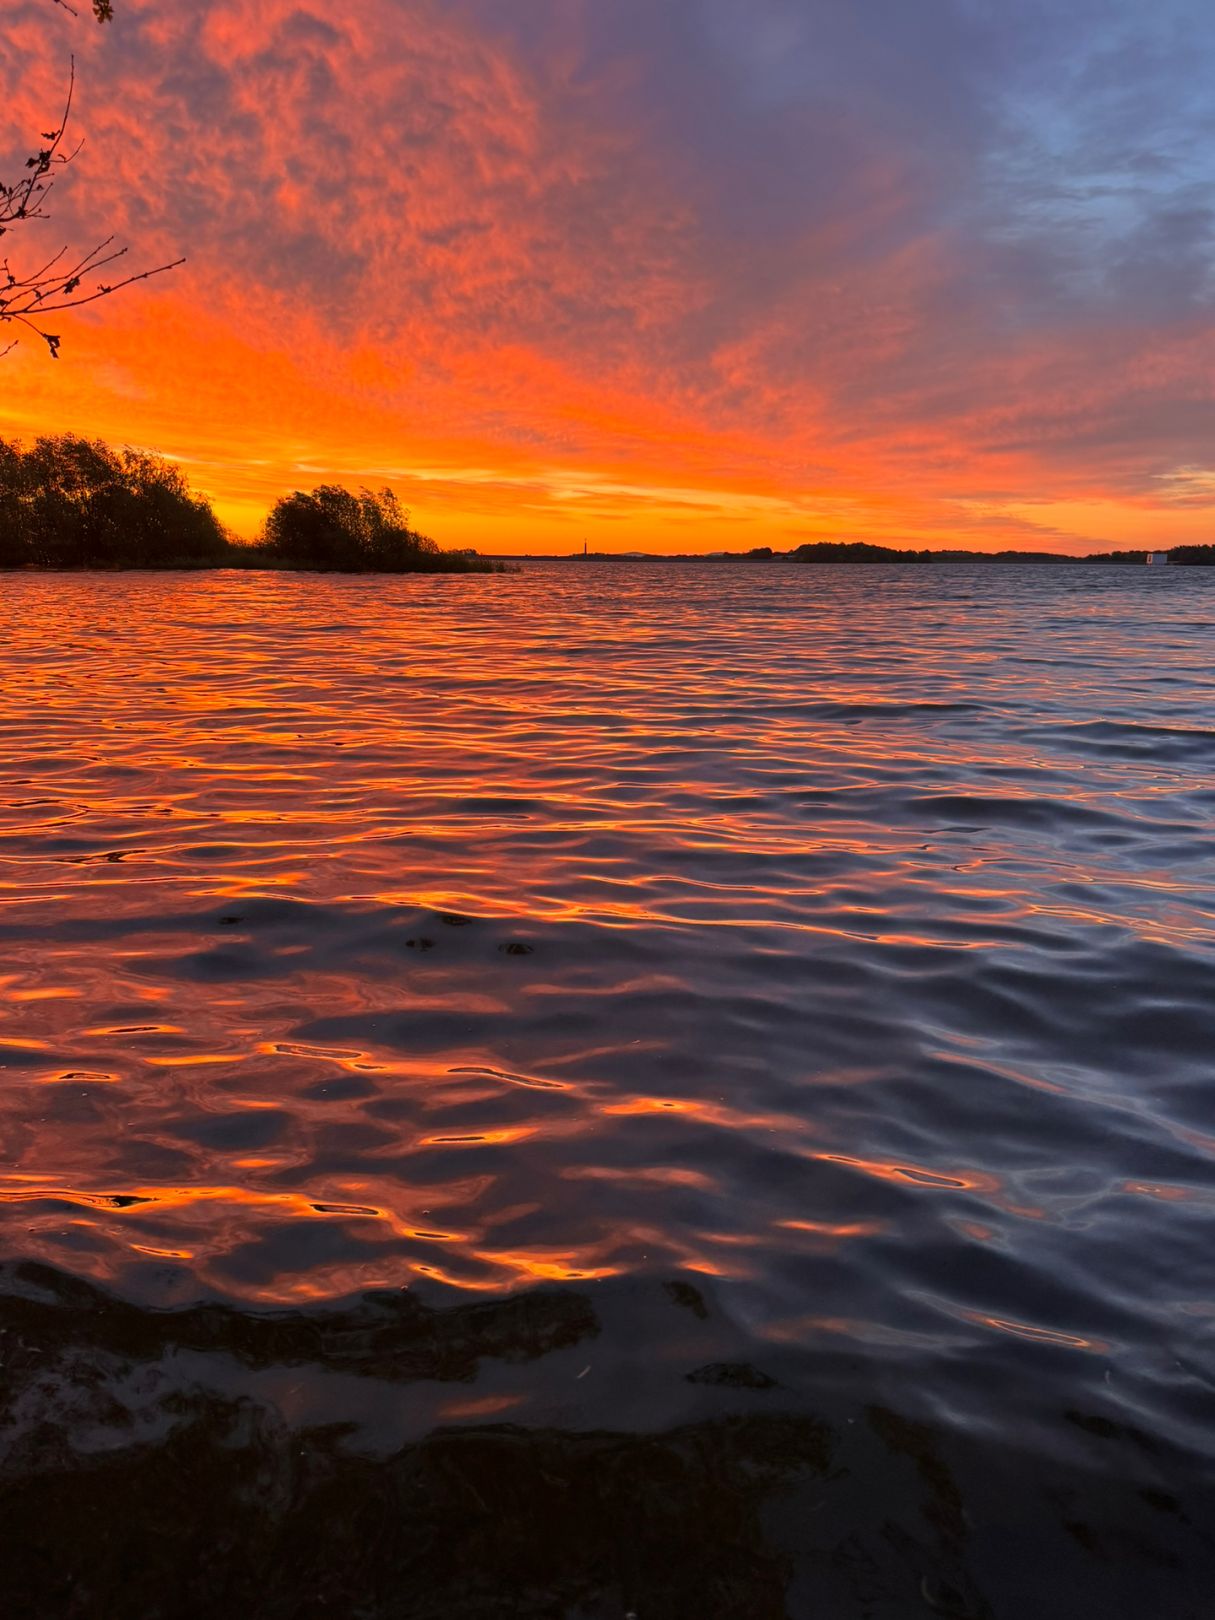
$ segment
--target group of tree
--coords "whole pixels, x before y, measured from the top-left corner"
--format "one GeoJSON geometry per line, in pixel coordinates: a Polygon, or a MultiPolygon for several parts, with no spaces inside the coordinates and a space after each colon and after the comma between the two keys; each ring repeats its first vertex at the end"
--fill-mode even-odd
{"type": "Polygon", "coordinates": [[[116,451],[102,443],[67,435],[40,438],[29,448],[0,440],[0,566],[118,568],[193,565],[222,562],[230,548],[230,540],[207,502],[191,494],[179,469],[171,462],[135,449],[116,451]]]}
{"type": "Polygon", "coordinates": [[[465,572],[490,570],[493,565],[464,554],[442,551],[434,541],[410,528],[409,518],[390,489],[349,491],[333,484],[284,496],[276,503],[257,542],[244,543],[226,531],[206,499],[193,493],[177,464],[137,448],[116,450],[99,441],[61,434],[38,438],[30,447],[0,439],[0,568],[92,568],[267,567],[348,572],[465,572]]]}
{"type": "MultiPolygon", "coordinates": [[[[1176,546],[1167,551],[1169,563],[1176,566],[1215,566],[1215,544],[1193,544],[1176,546]]],[[[1138,550],[1091,554],[1083,558],[1085,562],[1142,565],[1146,560],[1148,551],[1138,550]]]]}
{"type": "MultiPolygon", "coordinates": [[[[802,545],[784,555],[791,561],[817,563],[930,563],[953,562],[1046,564],[1110,563],[1144,564],[1147,554],[1143,549],[1081,556],[1048,552],[1006,550],[991,552],[958,549],[946,550],[905,550],[864,542],[817,542],[802,545]]],[[[1170,563],[1177,565],[1215,565],[1215,545],[1176,546],[1167,553],[1170,563]]],[[[767,548],[747,554],[753,557],[761,557],[767,548]]]]}
{"type": "Polygon", "coordinates": [[[1053,564],[1075,562],[1076,557],[1044,552],[1016,551],[985,552],[962,549],[943,550],[894,548],[869,542],[816,542],[801,545],[787,555],[794,561],[800,562],[848,564],[861,563],[999,562],[1004,561],[1053,564]]]}
{"type": "Polygon", "coordinates": [[[363,487],[356,494],[338,485],[323,484],[310,493],[296,492],[279,500],[266,521],[261,546],[265,553],[291,567],[349,572],[405,572],[430,571],[469,561],[443,552],[433,540],[413,530],[395,494],[387,487],[375,492],[363,487]]]}

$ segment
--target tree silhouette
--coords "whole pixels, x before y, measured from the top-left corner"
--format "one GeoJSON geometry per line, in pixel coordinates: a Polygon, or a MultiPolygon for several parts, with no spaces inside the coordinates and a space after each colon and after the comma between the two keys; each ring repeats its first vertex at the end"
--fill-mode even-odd
{"type": "MultiPolygon", "coordinates": [[[[25,328],[45,342],[51,357],[57,359],[62,337],[46,327],[46,317],[100,300],[129,285],[177,267],[184,259],[120,277],[111,283],[99,279],[97,274],[127,255],[126,247],[115,247],[112,234],[83,254],[70,251],[67,244],[35,269],[15,269],[8,256],[6,239],[0,259],[0,323],[25,328]]],[[[7,238],[22,225],[47,217],[46,202],[60,172],[78,156],[80,143],[71,148],[66,141],[75,87],[75,67],[72,59],[64,109],[56,127],[40,133],[44,144],[26,158],[23,174],[10,185],[0,181],[0,238],[7,238]]],[[[99,24],[112,19],[112,0],[92,0],[92,12],[99,24]]],[[[53,0],[61,8],[78,15],[67,0],[53,0]]],[[[0,349],[0,358],[16,345],[16,337],[0,349]]]]}
{"type": "Polygon", "coordinates": [[[232,545],[207,501],[191,492],[179,467],[161,457],[130,448],[117,451],[98,441],[67,434],[40,437],[29,448],[0,439],[0,567],[101,568],[172,567],[223,563],[228,558],[232,545]]]}
{"type": "Polygon", "coordinates": [[[266,521],[263,538],[264,552],[294,567],[351,572],[407,572],[457,568],[457,560],[442,552],[434,541],[409,528],[409,513],[404,511],[392,489],[349,491],[340,486],[325,483],[310,493],[298,491],[279,499],[266,521]]]}

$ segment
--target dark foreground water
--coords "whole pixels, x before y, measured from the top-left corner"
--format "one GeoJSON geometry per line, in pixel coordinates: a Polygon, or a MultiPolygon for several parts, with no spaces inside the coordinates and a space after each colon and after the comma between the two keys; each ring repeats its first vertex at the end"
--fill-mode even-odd
{"type": "Polygon", "coordinates": [[[499,1616],[719,1620],[1210,1616],[1215,1587],[1215,573],[1192,570],[562,564],[486,579],[0,575],[0,1614],[9,1617],[486,1620],[499,1616]]]}

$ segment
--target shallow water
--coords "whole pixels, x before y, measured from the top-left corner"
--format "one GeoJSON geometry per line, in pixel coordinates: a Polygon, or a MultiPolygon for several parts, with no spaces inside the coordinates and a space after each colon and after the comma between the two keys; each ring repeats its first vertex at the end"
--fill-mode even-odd
{"type": "Polygon", "coordinates": [[[781,1616],[1205,1614],[1215,1567],[1215,835],[1215,577],[1206,570],[563,563],[527,565],[506,578],[342,579],[285,575],[0,576],[0,1312],[6,1514],[22,1553],[4,1578],[11,1613],[440,1615],[781,1616]]]}

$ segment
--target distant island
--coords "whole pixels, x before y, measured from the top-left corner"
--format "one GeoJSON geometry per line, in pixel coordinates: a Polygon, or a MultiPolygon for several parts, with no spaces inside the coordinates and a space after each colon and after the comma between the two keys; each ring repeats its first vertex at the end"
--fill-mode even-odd
{"type": "Polygon", "coordinates": [[[0,439],[0,569],[273,569],[373,573],[501,573],[505,566],[465,551],[444,551],[431,539],[410,528],[408,518],[391,489],[350,491],[332,483],[289,494],[275,504],[256,543],[242,541],[223,526],[206,500],[191,492],[180,468],[162,457],[130,449],[117,451],[99,441],[63,434],[38,438],[29,449],[0,439]]]}
{"type": "MultiPolygon", "coordinates": [[[[899,550],[863,542],[847,543],[820,542],[800,546],[784,556],[790,561],[805,563],[931,563],[952,562],[1042,564],[1110,563],[1144,564],[1149,555],[1167,556],[1171,564],[1215,564],[1215,545],[1196,545],[1176,547],[1163,553],[1154,548],[1091,554],[1080,556],[1034,551],[1003,550],[996,552],[965,550],[899,550]]],[[[760,561],[768,547],[746,554],[760,561]]]]}
{"type": "MultiPolygon", "coordinates": [[[[686,560],[815,563],[838,564],[934,564],[955,562],[1072,565],[1091,563],[1144,564],[1149,555],[1166,559],[1176,565],[1215,565],[1215,544],[1178,546],[1166,551],[1152,548],[1081,555],[1007,549],[995,552],[962,549],[920,550],[901,549],[864,542],[817,542],[804,544],[785,552],[764,545],[743,551],[720,551],[679,554],[686,560]]],[[[564,554],[560,560],[570,561],[679,560],[668,553],[583,551],[564,554]]]]}

